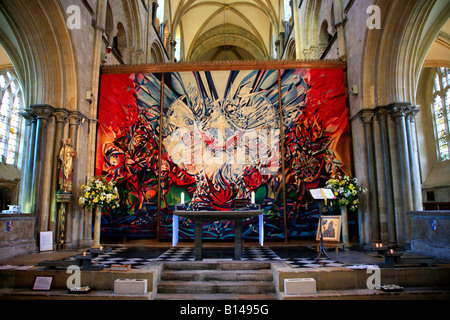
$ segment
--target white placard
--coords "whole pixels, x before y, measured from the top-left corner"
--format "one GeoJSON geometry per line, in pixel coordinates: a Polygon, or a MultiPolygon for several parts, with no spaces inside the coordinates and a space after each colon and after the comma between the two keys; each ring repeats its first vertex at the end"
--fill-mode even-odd
{"type": "Polygon", "coordinates": [[[53,251],[53,232],[40,232],[40,250],[41,252],[46,251],[53,251]]]}
{"type": "Polygon", "coordinates": [[[310,192],[313,199],[335,199],[335,196],[332,190],[330,189],[311,189],[310,192]],[[325,194],[325,198],[324,196],[325,194]]]}

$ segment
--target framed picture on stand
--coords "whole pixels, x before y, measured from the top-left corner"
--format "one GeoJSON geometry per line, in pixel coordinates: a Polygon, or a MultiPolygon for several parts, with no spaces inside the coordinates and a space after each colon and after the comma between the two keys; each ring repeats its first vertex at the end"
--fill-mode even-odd
{"type": "Polygon", "coordinates": [[[316,238],[317,241],[320,240],[321,235],[320,230],[320,226],[322,226],[322,229],[323,241],[326,241],[339,242],[340,238],[341,224],[341,216],[321,216],[321,223],[319,223],[316,238]]]}

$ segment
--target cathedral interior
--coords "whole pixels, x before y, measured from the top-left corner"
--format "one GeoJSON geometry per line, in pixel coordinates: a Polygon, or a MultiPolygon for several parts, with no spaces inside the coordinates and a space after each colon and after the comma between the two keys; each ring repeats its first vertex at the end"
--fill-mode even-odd
{"type": "MultiPolygon", "coordinates": [[[[264,213],[265,241],[282,249],[301,243],[315,243],[320,209],[305,200],[306,190],[323,187],[337,173],[354,177],[364,189],[345,221],[345,247],[363,249],[381,245],[449,261],[450,173],[450,2],[444,0],[50,0],[0,0],[0,212],[0,262],[39,252],[43,233],[52,233],[50,248],[56,252],[84,250],[100,242],[104,245],[137,244],[150,245],[152,254],[172,243],[174,214],[183,196],[196,205],[208,202],[215,211],[230,208],[232,197],[255,198],[264,213]],[[278,165],[259,157],[256,166],[221,166],[213,164],[193,165],[175,157],[179,144],[173,142],[175,135],[203,138],[198,142],[219,152],[218,136],[230,134],[230,141],[239,139],[236,130],[250,141],[250,131],[269,132],[265,140],[278,165]],[[100,175],[117,183],[122,208],[96,216],[95,208],[83,207],[79,201],[91,179],[100,175]],[[66,144],[71,147],[65,159],[62,153],[66,144]],[[220,186],[231,186],[229,195],[220,186]],[[275,146],[269,142],[278,139],[281,143],[275,146]],[[138,147],[146,150],[138,154],[138,147]]],[[[206,245],[224,246],[233,239],[234,228],[226,222],[208,224],[206,245]]],[[[257,218],[243,223],[244,244],[258,243],[257,218]]],[[[193,244],[194,225],[182,219],[179,227],[182,246],[193,244]]]]}

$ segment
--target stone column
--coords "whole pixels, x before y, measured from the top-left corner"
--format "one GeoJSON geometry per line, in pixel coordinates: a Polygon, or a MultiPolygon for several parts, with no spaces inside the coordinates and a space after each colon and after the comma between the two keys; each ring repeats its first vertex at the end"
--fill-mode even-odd
{"type": "Polygon", "coordinates": [[[300,21],[299,17],[300,15],[299,4],[298,0],[292,0],[292,6],[294,22],[293,28],[294,28],[295,35],[295,39],[296,59],[298,60],[302,59],[301,52],[301,36],[300,21]]]}
{"type": "Polygon", "coordinates": [[[372,242],[380,242],[379,217],[378,213],[377,194],[376,171],[376,165],[374,153],[373,121],[374,114],[373,110],[363,110],[360,115],[360,119],[363,126],[365,138],[365,153],[366,165],[368,172],[369,188],[369,202],[370,212],[367,218],[367,225],[370,226],[369,235],[368,239],[372,242]]]}
{"type": "MultiPolygon", "coordinates": [[[[54,150],[55,150],[52,161],[53,165],[52,179],[51,200],[51,219],[54,223],[50,224],[50,231],[54,231],[55,235],[59,233],[58,227],[60,226],[56,195],[59,189],[59,174],[60,168],[59,153],[63,145],[64,132],[64,128],[68,118],[68,111],[64,109],[56,109],[55,112],[55,122],[56,122],[54,138],[54,150]]],[[[55,236],[55,241],[57,241],[57,237],[55,236]]]]}
{"type": "Polygon", "coordinates": [[[33,205],[34,201],[33,191],[33,184],[34,160],[35,151],[36,133],[36,128],[37,120],[36,116],[32,113],[32,109],[27,109],[21,114],[26,120],[26,126],[29,127],[27,138],[26,140],[28,152],[27,165],[24,169],[26,171],[24,184],[23,195],[23,206],[22,210],[26,213],[34,213],[33,205]]]}
{"type": "Polygon", "coordinates": [[[379,128],[379,138],[381,146],[381,153],[382,161],[381,165],[382,169],[379,173],[378,177],[383,180],[383,193],[379,193],[379,197],[380,219],[384,210],[385,214],[385,219],[382,223],[387,223],[386,227],[381,226],[382,232],[384,231],[388,234],[380,240],[384,242],[387,240],[388,244],[395,244],[396,240],[394,208],[393,207],[393,199],[392,176],[390,150],[388,130],[388,123],[387,123],[389,114],[387,107],[380,107],[375,110],[379,128]]]}
{"type": "Polygon", "coordinates": [[[422,211],[422,200],[421,179],[419,163],[418,154],[417,136],[416,132],[415,121],[415,117],[420,111],[419,107],[412,106],[407,115],[407,119],[406,124],[408,135],[408,144],[410,152],[410,159],[411,183],[412,193],[413,207],[414,211],[422,211]]]}
{"type": "Polygon", "coordinates": [[[48,211],[44,211],[45,192],[47,185],[44,186],[46,177],[45,164],[47,152],[47,135],[49,119],[53,114],[54,108],[48,105],[35,105],[31,107],[33,113],[36,117],[37,121],[36,126],[36,133],[34,159],[35,166],[32,175],[32,184],[34,199],[32,206],[34,209],[34,213],[39,215],[37,226],[38,232],[47,231],[48,227],[48,211]]]}
{"type": "MultiPolygon", "coordinates": [[[[71,248],[77,246],[78,239],[77,235],[79,235],[82,227],[83,223],[80,218],[80,212],[81,208],[78,206],[77,199],[77,192],[76,188],[79,186],[75,183],[77,176],[77,167],[79,164],[76,159],[72,176],[74,195],[74,200],[68,207],[66,218],[66,236],[65,247],[71,248]]],[[[69,123],[69,138],[71,139],[74,149],[78,151],[78,128],[82,120],[82,116],[78,111],[74,111],[69,113],[68,117],[69,123]]],[[[76,157],[79,156],[77,151],[76,157]]]]}
{"type": "MultiPolygon", "coordinates": [[[[398,149],[397,158],[399,165],[400,173],[400,177],[402,185],[399,189],[401,200],[401,210],[398,217],[397,222],[398,227],[400,227],[398,241],[401,246],[407,245],[410,241],[410,228],[409,217],[406,216],[406,212],[412,211],[413,207],[412,202],[411,176],[409,156],[408,139],[406,125],[406,114],[410,109],[410,103],[395,103],[390,105],[394,118],[398,149]]],[[[397,159],[393,159],[394,162],[397,159]]]]}
{"type": "Polygon", "coordinates": [[[346,44],[345,27],[344,29],[345,21],[345,17],[343,13],[343,9],[342,0],[334,0],[334,11],[335,27],[337,31],[337,38],[338,42],[339,54],[338,58],[343,61],[347,60],[346,59],[346,44]]]}

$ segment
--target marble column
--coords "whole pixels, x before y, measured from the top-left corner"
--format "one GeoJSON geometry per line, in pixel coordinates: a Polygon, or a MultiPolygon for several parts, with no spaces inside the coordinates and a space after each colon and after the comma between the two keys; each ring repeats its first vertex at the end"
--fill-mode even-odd
{"type": "Polygon", "coordinates": [[[366,166],[368,171],[369,191],[369,202],[370,212],[366,220],[369,227],[369,232],[368,239],[372,242],[380,242],[380,237],[379,220],[377,198],[376,168],[374,143],[373,128],[373,124],[374,110],[365,110],[360,113],[360,119],[363,127],[365,138],[365,150],[366,166]]]}

